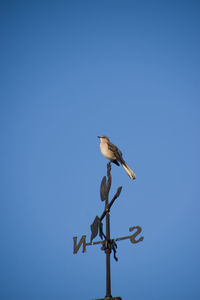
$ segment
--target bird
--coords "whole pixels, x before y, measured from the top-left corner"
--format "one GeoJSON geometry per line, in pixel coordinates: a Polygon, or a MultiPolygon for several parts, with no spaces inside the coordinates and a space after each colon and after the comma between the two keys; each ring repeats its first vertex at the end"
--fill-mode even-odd
{"type": "Polygon", "coordinates": [[[118,147],[111,143],[108,137],[106,136],[98,136],[98,137],[100,140],[100,148],[102,155],[118,166],[121,164],[124,169],[128,175],[132,180],[134,180],[136,179],[136,175],[135,174],[132,170],[127,164],[122,157],[122,153],[118,148],[118,147]]]}

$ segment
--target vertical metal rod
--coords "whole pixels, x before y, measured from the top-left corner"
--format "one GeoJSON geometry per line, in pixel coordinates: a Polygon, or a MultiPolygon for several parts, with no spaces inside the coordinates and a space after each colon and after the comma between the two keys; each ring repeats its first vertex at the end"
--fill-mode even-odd
{"type": "MultiPolygon", "coordinates": [[[[110,264],[110,248],[108,244],[107,243],[106,256],[106,297],[112,297],[111,294],[111,281],[110,264]]],[[[108,242],[110,239],[110,215],[108,210],[106,213],[106,238],[108,242]]],[[[107,208],[109,203],[108,201],[108,197],[105,204],[107,208]]]]}

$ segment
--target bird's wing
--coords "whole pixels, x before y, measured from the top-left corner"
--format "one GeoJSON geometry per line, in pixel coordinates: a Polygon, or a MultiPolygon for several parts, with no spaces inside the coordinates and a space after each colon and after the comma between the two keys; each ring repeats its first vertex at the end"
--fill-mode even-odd
{"type": "Polygon", "coordinates": [[[110,142],[108,144],[108,149],[113,152],[117,160],[121,163],[122,161],[122,154],[120,150],[113,144],[110,142]]]}

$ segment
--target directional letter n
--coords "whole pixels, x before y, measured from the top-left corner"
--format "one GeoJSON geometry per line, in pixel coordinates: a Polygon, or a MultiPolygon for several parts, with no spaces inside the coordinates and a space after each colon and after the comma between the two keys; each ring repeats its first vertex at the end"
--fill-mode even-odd
{"type": "Polygon", "coordinates": [[[86,250],[86,235],[83,235],[80,240],[77,246],[77,239],[76,235],[74,238],[73,236],[74,243],[74,247],[73,254],[76,254],[83,243],[83,248],[82,252],[84,253],[86,250]]]}

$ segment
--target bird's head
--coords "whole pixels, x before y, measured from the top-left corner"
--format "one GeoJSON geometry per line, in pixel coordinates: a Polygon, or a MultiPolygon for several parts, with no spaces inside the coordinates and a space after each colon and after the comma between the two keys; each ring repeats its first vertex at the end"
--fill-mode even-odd
{"type": "Polygon", "coordinates": [[[101,140],[99,141],[109,141],[109,138],[106,136],[99,136],[97,137],[101,140]]]}

